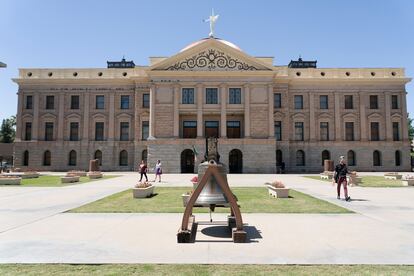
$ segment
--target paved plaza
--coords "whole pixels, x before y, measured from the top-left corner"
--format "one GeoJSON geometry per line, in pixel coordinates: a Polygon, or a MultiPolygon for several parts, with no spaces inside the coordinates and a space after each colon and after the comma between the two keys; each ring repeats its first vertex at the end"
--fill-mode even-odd
{"type": "MultiPolygon", "coordinates": [[[[228,175],[230,186],[262,186],[264,182],[280,179],[289,187],[352,210],[355,214],[243,214],[249,242],[245,244],[233,244],[224,226],[199,222],[196,243],[180,244],[176,243],[176,235],[183,214],[118,213],[66,213],[66,211],[118,192],[131,188],[137,179],[138,173],[123,173],[120,177],[58,188],[40,187],[0,187],[0,263],[7,263],[218,263],[299,264],[414,264],[414,188],[373,188],[351,187],[350,192],[353,202],[337,201],[334,187],[326,182],[304,178],[299,175],[228,175]]],[[[156,185],[165,186],[191,186],[189,174],[163,174],[163,182],[156,185]]],[[[208,221],[208,214],[196,214],[196,221],[208,221]]],[[[213,213],[214,221],[225,220],[225,214],[213,213]]]]}

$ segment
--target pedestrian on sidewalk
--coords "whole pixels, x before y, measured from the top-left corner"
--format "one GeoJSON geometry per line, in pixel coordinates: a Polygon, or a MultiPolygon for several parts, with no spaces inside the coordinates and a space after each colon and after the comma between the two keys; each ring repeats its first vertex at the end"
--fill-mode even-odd
{"type": "Polygon", "coordinates": [[[142,160],[139,166],[140,177],[140,181],[141,183],[142,179],[144,175],[146,179],[146,182],[148,182],[147,171],[148,170],[147,165],[144,160],[142,160]]]}
{"type": "Polygon", "coordinates": [[[340,156],[339,164],[336,165],[333,180],[333,184],[337,183],[337,199],[340,199],[340,189],[342,184],[343,186],[346,201],[350,201],[351,199],[349,195],[348,196],[347,181],[347,174],[349,174],[350,173],[347,166],[345,162],[345,158],[344,156],[340,156]]]}
{"type": "Polygon", "coordinates": [[[156,182],[157,178],[158,175],[159,181],[160,183],[161,181],[162,169],[162,165],[160,160],[157,160],[157,162],[155,166],[155,178],[154,182],[156,182]]]}

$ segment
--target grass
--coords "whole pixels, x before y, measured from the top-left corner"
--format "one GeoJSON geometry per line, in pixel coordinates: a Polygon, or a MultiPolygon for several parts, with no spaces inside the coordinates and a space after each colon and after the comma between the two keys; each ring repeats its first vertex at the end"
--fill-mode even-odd
{"type": "MultiPolygon", "coordinates": [[[[382,187],[386,188],[387,187],[404,187],[401,180],[397,180],[385,179],[384,176],[363,176],[362,179],[362,183],[358,184],[358,186],[363,187],[382,187]]],[[[332,182],[332,180],[322,179],[318,176],[304,176],[304,177],[323,181],[332,182]]]]}
{"type": "MultiPolygon", "coordinates": [[[[21,185],[19,186],[41,187],[61,187],[71,185],[75,185],[98,180],[107,179],[115,177],[117,177],[113,175],[104,175],[103,178],[99,179],[89,179],[89,177],[80,177],[80,181],[75,183],[68,183],[62,184],[61,181],[61,176],[49,175],[43,175],[36,178],[26,179],[22,179],[21,181],[21,185]]],[[[14,186],[12,185],[2,185],[5,186],[14,186]]]]}
{"type": "MultiPolygon", "coordinates": [[[[190,189],[183,187],[156,187],[155,190],[156,195],[150,198],[140,199],[134,199],[131,190],[121,192],[82,206],[72,210],[69,212],[84,213],[107,213],[111,212],[120,213],[182,213],[184,210],[181,195],[190,189]]],[[[268,195],[267,188],[263,187],[253,188],[249,187],[233,188],[232,191],[238,198],[242,213],[352,213],[349,210],[330,203],[299,192],[294,190],[290,190],[290,198],[282,199],[283,198],[275,199],[268,195]]],[[[208,212],[208,208],[194,208],[194,213],[208,212]]],[[[215,212],[229,212],[228,208],[217,208],[215,212]]]]}
{"type": "Polygon", "coordinates": [[[0,264],[0,274],[5,276],[18,275],[75,275],[170,275],[250,275],[248,276],[257,275],[412,275],[414,272],[414,266],[404,265],[221,265],[211,264],[207,265],[199,264],[125,264],[81,265],[59,264],[0,264]]]}

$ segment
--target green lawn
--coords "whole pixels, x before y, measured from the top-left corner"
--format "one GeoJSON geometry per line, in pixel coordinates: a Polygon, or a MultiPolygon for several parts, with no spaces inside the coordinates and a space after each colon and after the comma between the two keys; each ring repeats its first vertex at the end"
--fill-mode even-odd
{"type": "MultiPolygon", "coordinates": [[[[404,187],[401,180],[395,180],[385,179],[384,176],[363,176],[362,179],[362,183],[358,184],[358,186],[363,187],[404,187]]],[[[304,177],[328,182],[332,182],[332,180],[321,179],[320,176],[304,176],[304,177]]]]}
{"type": "MultiPolygon", "coordinates": [[[[37,177],[39,178],[26,179],[22,179],[20,187],[21,186],[42,187],[61,187],[71,185],[75,185],[85,183],[87,182],[99,180],[112,178],[118,176],[110,175],[104,175],[104,177],[100,179],[89,179],[89,177],[80,177],[80,181],[75,183],[71,183],[63,184],[61,182],[60,176],[50,175],[46,175],[42,176],[37,177]]],[[[5,186],[13,186],[11,185],[2,185],[5,186]]]]}
{"type": "MultiPolygon", "coordinates": [[[[124,191],[107,197],[72,210],[69,212],[84,213],[107,213],[111,212],[128,213],[182,213],[184,210],[181,195],[190,189],[183,187],[156,187],[155,190],[156,195],[150,198],[140,199],[134,199],[131,190],[124,191]]],[[[253,188],[242,187],[244,188],[233,188],[232,190],[238,198],[242,213],[350,213],[351,211],[330,203],[293,190],[290,191],[291,198],[281,199],[275,199],[268,195],[267,188],[263,187],[253,188]]],[[[208,212],[209,208],[195,208],[193,212],[208,212]]],[[[229,212],[228,208],[217,208],[215,212],[229,212]]]]}
{"type": "Polygon", "coordinates": [[[4,276],[19,275],[65,275],[69,276],[76,275],[172,275],[250,275],[255,275],[413,275],[414,271],[414,266],[402,265],[219,265],[187,264],[125,264],[83,265],[57,264],[0,264],[0,274],[4,276]]]}

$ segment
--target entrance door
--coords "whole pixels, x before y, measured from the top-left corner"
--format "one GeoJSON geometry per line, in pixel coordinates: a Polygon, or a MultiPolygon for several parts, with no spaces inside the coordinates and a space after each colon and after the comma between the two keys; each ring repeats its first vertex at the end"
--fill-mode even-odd
{"type": "Polygon", "coordinates": [[[188,148],[181,153],[181,173],[194,173],[194,152],[188,148]]]}
{"type": "Polygon", "coordinates": [[[229,156],[229,172],[232,173],[242,173],[243,164],[242,161],[242,153],[241,151],[237,149],[234,149],[230,151],[229,156]]]}

